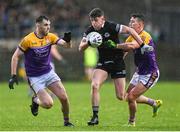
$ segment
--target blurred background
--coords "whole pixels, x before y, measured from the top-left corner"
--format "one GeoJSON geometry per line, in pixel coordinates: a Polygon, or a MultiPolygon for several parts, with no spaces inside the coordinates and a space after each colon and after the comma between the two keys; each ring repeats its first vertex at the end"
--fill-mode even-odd
{"type": "MultiPolygon", "coordinates": [[[[51,21],[51,32],[56,32],[61,38],[65,31],[71,31],[73,38],[73,49],[68,49],[58,48],[64,59],[66,63],[58,62],[60,61],[55,60],[56,72],[61,76],[62,80],[79,81],[84,80],[85,75],[84,71],[83,54],[78,51],[78,46],[82,37],[83,33],[88,26],[89,22],[88,14],[91,9],[95,7],[99,7],[103,9],[105,13],[107,20],[114,21],[118,23],[128,25],[129,20],[131,13],[137,12],[145,14],[147,18],[146,23],[146,30],[151,33],[156,45],[157,51],[157,58],[160,69],[161,74],[160,81],[180,81],[180,38],[179,34],[180,28],[180,0],[0,0],[0,82],[9,80],[10,74],[10,67],[11,57],[13,53],[18,45],[22,37],[26,36],[30,32],[34,31],[35,18],[41,15],[45,15],[49,17],[51,21]]],[[[131,77],[134,71],[134,66],[133,57],[131,53],[126,59],[127,73],[127,81],[131,77]]],[[[121,35],[121,42],[126,38],[121,35]]]]}

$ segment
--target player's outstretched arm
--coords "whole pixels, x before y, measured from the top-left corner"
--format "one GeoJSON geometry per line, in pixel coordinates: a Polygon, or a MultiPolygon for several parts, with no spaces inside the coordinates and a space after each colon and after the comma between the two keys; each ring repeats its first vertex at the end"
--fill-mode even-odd
{"type": "Polygon", "coordinates": [[[154,50],[155,49],[151,46],[147,45],[145,45],[143,41],[134,29],[124,25],[122,25],[120,32],[121,33],[128,33],[132,35],[135,40],[136,40],[139,45],[140,48],[141,46],[141,51],[143,55],[144,53],[145,52],[150,52],[154,50]]]}
{"type": "Polygon", "coordinates": [[[71,32],[65,32],[63,38],[58,41],[57,44],[61,45],[66,48],[72,48],[71,39],[71,32]]]}
{"type": "Polygon", "coordinates": [[[128,51],[133,50],[140,47],[138,43],[135,41],[131,41],[133,42],[127,42],[119,44],[118,43],[116,47],[119,49],[123,49],[121,50],[128,51]]]}
{"type": "Polygon", "coordinates": [[[136,41],[132,41],[134,42],[127,42],[119,44],[117,44],[116,48],[123,49],[121,50],[128,51],[133,50],[138,48],[141,47],[141,54],[144,54],[146,52],[150,52],[154,50],[155,49],[151,46],[145,44],[144,46],[144,44],[140,46],[136,41]]]}
{"type": "Polygon", "coordinates": [[[14,83],[18,84],[18,81],[16,73],[18,72],[16,72],[19,59],[19,57],[24,53],[18,48],[17,48],[12,57],[11,62],[11,77],[9,81],[9,87],[10,89],[14,89],[14,85],[13,87],[14,83]]]}
{"type": "Polygon", "coordinates": [[[56,45],[53,45],[51,48],[51,54],[56,60],[61,61],[63,60],[63,57],[59,52],[56,45]]]}
{"type": "Polygon", "coordinates": [[[139,45],[142,45],[143,43],[142,39],[140,37],[136,31],[134,29],[124,25],[122,25],[120,33],[124,33],[131,34],[136,41],[137,41],[139,45]]]}

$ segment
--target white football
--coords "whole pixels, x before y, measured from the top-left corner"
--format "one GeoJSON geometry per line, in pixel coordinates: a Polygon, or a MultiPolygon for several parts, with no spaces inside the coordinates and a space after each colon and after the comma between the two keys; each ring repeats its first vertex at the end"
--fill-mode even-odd
{"type": "Polygon", "coordinates": [[[92,32],[88,34],[87,37],[87,38],[91,45],[91,47],[94,47],[95,48],[101,45],[102,43],[102,38],[101,34],[100,34],[97,32],[92,32]]]}

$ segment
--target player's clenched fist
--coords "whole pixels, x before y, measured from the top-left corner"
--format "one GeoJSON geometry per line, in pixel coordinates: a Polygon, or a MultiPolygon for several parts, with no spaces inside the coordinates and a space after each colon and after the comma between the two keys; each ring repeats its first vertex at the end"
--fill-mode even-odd
{"type": "Polygon", "coordinates": [[[12,75],[12,76],[9,81],[9,87],[10,89],[14,89],[14,86],[13,86],[15,82],[18,86],[18,80],[16,75],[12,75]]]}
{"type": "Polygon", "coordinates": [[[68,44],[71,40],[71,32],[66,32],[65,31],[64,36],[62,39],[66,41],[68,44]]]}

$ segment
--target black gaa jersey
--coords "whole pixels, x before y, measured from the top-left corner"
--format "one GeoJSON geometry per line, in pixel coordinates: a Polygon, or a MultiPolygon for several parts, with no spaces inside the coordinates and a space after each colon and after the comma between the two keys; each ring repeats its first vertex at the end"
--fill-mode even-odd
{"type": "Polygon", "coordinates": [[[94,26],[90,26],[86,31],[83,36],[84,37],[86,37],[89,33],[94,31],[100,33],[102,35],[103,39],[103,43],[98,47],[99,57],[99,61],[108,61],[113,60],[122,59],[124,54],[123,50],[119,49],[113,48],[108,47],[107,43],[105,43],[109,40],[111,40],[115,42],[116,44],[119,43],[119,37],[118,37],[120,29],[120,24],[112,23],[114,22],[105,21],[104,25],[100,30],[96,31],[93,27],[94,26]]]}

